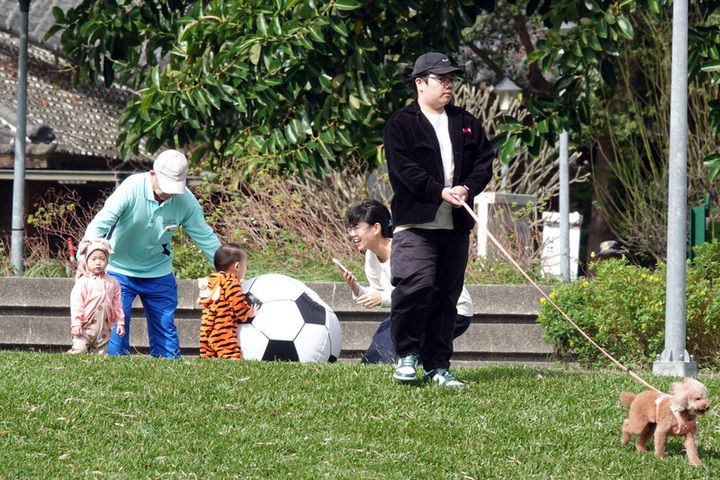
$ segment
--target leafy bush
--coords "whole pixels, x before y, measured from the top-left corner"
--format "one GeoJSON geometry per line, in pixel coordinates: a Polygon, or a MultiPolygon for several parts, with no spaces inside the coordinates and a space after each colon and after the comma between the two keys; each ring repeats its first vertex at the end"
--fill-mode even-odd
{"type": "MultiPolygon", "coordinates": [[[[248,176],[229,169],[220,168],[203,174],[209,177],[193,191],[203,207],[208,223],[222,242],[237,242],[248,250],[248,277],[266,273],[283,273],[304,281],[343,281],[342,276],[330,259],[337,256],[360,280],[364,281],[364,257],[349,240],[343,220],[349,207],[367,198],[375,198],[389,205],[389,186],[385,175],[371,178],[359,167],[330,172],[323,178],[300,178],[259,170],[248,176]]],[[[74,265],[68,239],[77,247],[88,224],[103,205],[109,191],[103,192],[92,205],[83,202],[77,192],[49,190],[42,198],[36,199],[28,219],[29,229],[26,237],[25,276],[74,276],[74,265]]],[[[508,210],[498,205],[491,213],[495,226],[493,230],[499,242],[535,281],[544,280],[540,271],[540,255],[541,235],[535,207],[508,210]]],[[[490,244],[486,259],[477,255],[477,228],[471,239],[470,259],[465,278],[467,284],[527,284],[527,280],[490,244]]],[[[173,237],[172,244],[174,272],[179,279],[192,279],[209,274],[214,267],[183,231],[173,237]]],[[[13,275],[6,244],[0,256],[0,275],[13,275]]]]}
{"type": "MultiPolygon", "coordinates": [[[[599,345],[620,362],[629,366],[642,368],[650,366],[664,348],[665,316],[666,265],[659,262],[654,270],[632,265],[625,258],[604,260],[591,265],[596,271],[594,279],[558,284],[549,296],[553,302],[599,345]]],[[[720,348],[720,298],[718,298],[720,278],[720,242],[715,241],[695,250],[699,255],[694,264],[688,263],[687,269],[686,316],[687,350],[694,355],[696,363],[717,367],[720,348]]],[[[545,338],[553,343],[558,356],[562,358],[572,357],[584,364],[605,365],[609,360],[571,325],[550,302],[542,298],[538,322],[545,327],[545,338]]]]}

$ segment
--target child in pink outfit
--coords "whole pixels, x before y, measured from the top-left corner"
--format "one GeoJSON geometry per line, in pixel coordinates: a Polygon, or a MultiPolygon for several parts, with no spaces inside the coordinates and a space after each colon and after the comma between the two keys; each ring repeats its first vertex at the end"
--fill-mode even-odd
{"type": "Polygon", "coordinates": [[[121,288],[117,280],[104,272],[109,260],[109,255],[113,253],[108,240],[100,238],[90,241],[85,252],[85,257],[79,261],[75,283],[71,293],[71,317],[72,347],[67,353],[81,353],[88,352],[102,355],[106,353],[113,326],[117,324],[117,334],[124,337],[124,315],[121,298],[121,288]]]}

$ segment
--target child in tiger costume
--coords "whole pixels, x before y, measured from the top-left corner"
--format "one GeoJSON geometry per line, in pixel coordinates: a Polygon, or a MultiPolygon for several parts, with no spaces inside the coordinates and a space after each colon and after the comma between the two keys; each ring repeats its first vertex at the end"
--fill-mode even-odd
{"type": "Polygon", "coordinates": [[[198,284],[200,291],[199,304],[203,305],[200,336],[200,356],[204,358],[216,358],[241,359],[242,355],[237,336],[237,328],[239,323],[243,323],[253,320],[260,306],[249,304],[241,287],[247,268],[247,255],[245,251],[239,244],[229,243],[221,246],[214,255],[214,265],[217,271],[209,276],[198,279],[198,284]]]}

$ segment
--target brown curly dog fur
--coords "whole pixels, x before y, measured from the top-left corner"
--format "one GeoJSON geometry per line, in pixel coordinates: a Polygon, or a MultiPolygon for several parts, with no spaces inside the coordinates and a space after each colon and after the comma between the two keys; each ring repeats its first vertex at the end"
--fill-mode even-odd
{"type": "Polygon", "coordinates": [[[654,435],[655,454],[659,457],[664,458],[666,440],[669,435],[685,436],[685,447],[689,461],[694,465],[703,464],[698,456],[696,415],[703,414],[709,410],[710,406],[707,389],[702,383],[691,378],[685,378],[683,382],[676,382],[671,385],[671,395],[661,395],[654,391],[647,390],[637,394],[625,392],[620,393],[620,401],[624,404],[630,406],[629,417],[624,421],[622,429],[622,444],[629,444],[632,435],[637,435],[636,447],[639,452],[647,452],[646,445],[649,439],[654,435]]]}

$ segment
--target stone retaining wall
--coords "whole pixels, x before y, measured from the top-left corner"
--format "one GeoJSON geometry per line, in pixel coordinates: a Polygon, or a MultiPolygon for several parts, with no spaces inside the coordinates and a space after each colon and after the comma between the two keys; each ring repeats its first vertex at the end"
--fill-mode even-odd
{"type": "MultiPolygon", "coordinates": [[[[475,313],[469,330],[456,340],[453,365],[478,365],[486,363],[535,363],[548,361],[553,348],[542,339],[543,328],[536,323],[540,293],[532,286],[468,285],[473,300],[475,313]]],[[[13,349],[49,351],[65,351],[71,345],[69,309],[69,297],[73,283],[73,279],[19,278],[0,278],[0,349],[13,349]]],[[[345,283],[308,283],[335,312],[341,322],[343,337],[341,361],[357,361],[367,347],[379,322],[389,314],[389,309],[367,309],[357,306],[353,301],[345,283]]],[[[176,317],[182,354],[188,356],[197,355],[201,308],[196,303],[197,293],[195,281],[182,279],[179,283],[179,305],[176,317]]],[[[140,353],[148,353],[147,331],[141,304],[137,300],[132,315],[131,344],[140,353]]]]}

